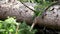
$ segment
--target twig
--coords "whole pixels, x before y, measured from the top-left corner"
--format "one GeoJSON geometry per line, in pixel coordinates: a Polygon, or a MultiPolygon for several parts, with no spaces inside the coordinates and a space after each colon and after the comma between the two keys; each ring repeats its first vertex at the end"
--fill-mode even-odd
{"type": "Polygon", "coordinates": [[[36,17],[35,20],[34,20],[32,25],[29,31],[31,31],[33,29],[36,24],[36,17]]]}
{"type": "Polygon", "coordinates": [[[19,26],[21,24],[18,24],[16,30],[16,34],[18,34],[19,26]]]}
{"type": "Polygon", "coordinates": [[[33,23],[29,31],[31,31],[33,28],[35,24],[36,23],[33,23]]]}
{"type": "Polygon", "coordinates": [[[36,12],[36,11],[32,9],[25,4],[21,1],[20,1],[24,6],[35,12],[36,12]]]}
{"type": "Polygon", "coordinates": [[[52,6],[60,2],[57,1],[55,2],[52,3],[52,4],[45,8],[45,13],[47,9],[52,6]]]}

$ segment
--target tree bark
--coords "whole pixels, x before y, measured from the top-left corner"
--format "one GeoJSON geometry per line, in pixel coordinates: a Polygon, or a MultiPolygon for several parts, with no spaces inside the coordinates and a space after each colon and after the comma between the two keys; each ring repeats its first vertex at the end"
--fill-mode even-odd
{"type": "Polygon", "coordinates": [[[46,27],[49,28],[53,29],[60,30],[60,5],[58,4],[56,4],[52,6],[47,9],[42,15],[43,16],[40,16],[36,17],[33,23],[37,23],[40,27],[41,25],[46,27]]]}
{"type": "Polygon", "coordinates": [[[25,21],[29,24],[31,24],[33,20],[34,12],[28,8],[26,7],[18,1],[16,0],[17,1],[13,0],[14,1],[10,0],[9,2],[9,0],[5,2],[5,1],[6,0],[0,2],[0,19],[4,19],[8,17],[8,16],[12,17],[16,17],[16,20],[20,22],[21,21],[25,21]],[[4,3],[3,4],[3,2],[4,2],[4,3]]]}

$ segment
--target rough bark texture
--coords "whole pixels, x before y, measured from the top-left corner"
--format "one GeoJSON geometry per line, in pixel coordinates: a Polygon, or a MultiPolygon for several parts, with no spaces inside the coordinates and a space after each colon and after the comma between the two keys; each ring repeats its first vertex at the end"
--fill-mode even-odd
{"type": "MultiPolygon", "coordinates": [[[[31,24],[33,19],[34,13],[34,12],[26,7],[18,1],[17,0],[15,1],[10,0],[12,1],[7,0],[5,1],[6,0],[1,0],[0,3],[0,19],[4,19],[9,16],[14,17],[16,17],[17,21],[21,21],[25,20],[27,23],[31,24]]],[[[34,6],[35,6],[35,5],[34,4],[34,6]]]]}
{"type": "Polygon", "coordinates": [[[48,28],[57,29],[55,30],[60,30],[60,5],[54,5],[52,6],[48,9],[42,14],[42,18],[41,16],[36,17],[35,21],[33,22],[39,23],[37,24],[42,25],[48,28]]]}

